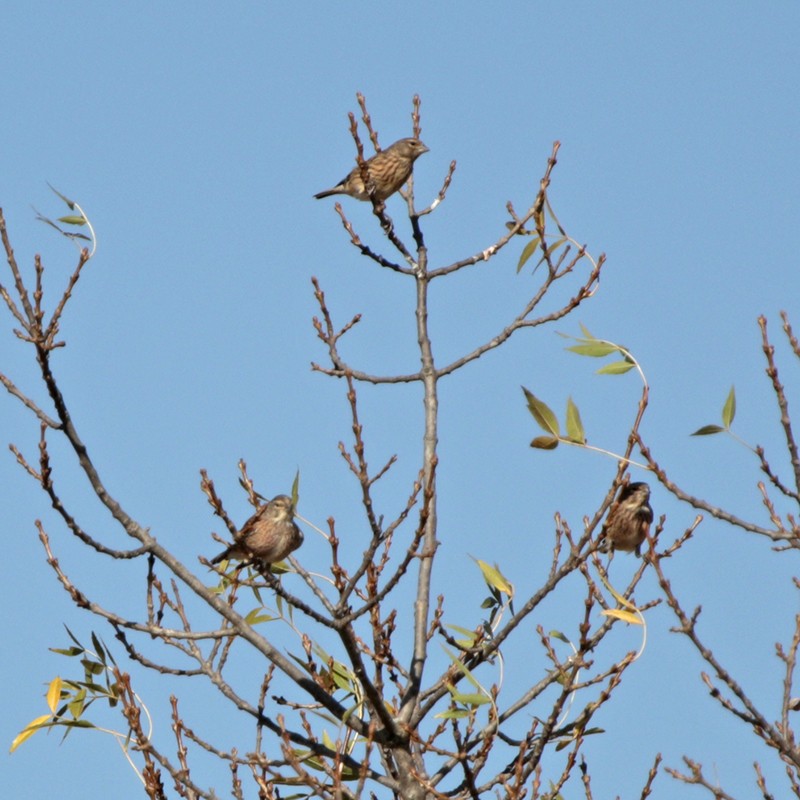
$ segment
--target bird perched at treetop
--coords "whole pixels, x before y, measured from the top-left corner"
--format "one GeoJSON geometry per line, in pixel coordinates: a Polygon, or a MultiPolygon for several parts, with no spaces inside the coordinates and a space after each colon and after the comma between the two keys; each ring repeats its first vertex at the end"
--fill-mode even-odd
{"type": "Polygon", "coordinates": [[[369,176],[368,184],[365,188],[360,165],[356,165],[346,177],[330,189],[317,193],[314,197],[318,199],[337,194],[345,194],[362,201],[370,200],[370,189],[374,186],[374,199],[380,202],[384,201],[402,187],[411,175],[415,159],[430,149],[418,138],[405,138],[399,140],[367,160],[365,165],[369,176]]]}
{"type": "Polygon", "coordinates": [[[234,537],[234,543],[210,561],[213,565],[229,559],[243,560],[256,558],[268,563],[274,563],[282,560],[295,550],[300,547],[304,539],[303,534],[293,520],[294,510],[291,498],[286,495],[278,495],[257,510],[244,524],[234,537]]]}

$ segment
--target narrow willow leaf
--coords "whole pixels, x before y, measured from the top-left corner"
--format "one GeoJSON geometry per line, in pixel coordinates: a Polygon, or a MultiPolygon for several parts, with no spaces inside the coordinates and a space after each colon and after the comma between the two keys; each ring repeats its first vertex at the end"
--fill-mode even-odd
{"type": "Polygon", "coordinates": [[[636,611],[637,607],[631,602],[625,598],[611,585],[606,576],[605,577],[601,571],[600,578],[605,587],[612,595],[617,602],[624,607],[636,611]]]}
{"type": "Polygon", "coordinates": [[[496,566],[494,567],[479,559],[474,559],[481,570],[484,578],[488,585],[509,596],[513,596],[513,586],[502,574],[496,566]]]}
{"type": "Polygon", "coordinates": [[[550,631],[548,635],[552,638],[555,638],[565,643],[569,644],[570,640],[560,631],[554,629],[550,631]]]}
{"type": "Polygon", "coordinates": [[[693,436],[702,436],[715,434],[724,432],[725,429],[717,425],[709,424],[711,425],[706,425],[700,428],[696,431],[691,434],[693,436]]]}
{"type": "Polygon", "coordinates": [[[68,710],[72,715],[74,719],[79,719],[84,711],[85,705],[84,701],[85,697],[83,698],[77,699],[68,704],[68,710]]]}
{"type": "Polygon", "coordinates": [[[449,624],[444,627],[446,627],[461,634],[463,638],[456,640],[459,645],[468,648],[474,646],[476,635],[474,631],[458,626],[449,624]]]}
{"type": "Polygon", "coordinates": [[[73,647],[61,649],[62,648],[49,648],[50,651],[59,654],[69,657],[72,657],[83,654],[85,651],[83,648],[73,647]]]}
{"type": "Polygon", "coordinates": [[[23,729],[12,742],[9,752],[12,753],[25,741],[36,733],[40,728],[45,727],[45,723],[53,718],[48,714],[36,718],[23,729]]]}
{"type": "Polygon", "coordinates": [[[87,675],[96,675],[101,674],[104,670],[103,665],[89,659],[81,659],[81,663],[83,666],[87,675]]]}
{"type": "Polygon", "coordinates": [[[631,612],[620,609],[609,609],[602,612],[603,615],[619,619],[630,624],[642,625],[642,621],[639,616],[631,612]]]}
{"type": "MultiPolygon", "coordinates": [[[[461,661],[457,655],[453,654],[446,646],[441,646],[453,664],[476,689],[480,689],[480,684],[474,677],[471,672],[461,661]]],[[[455,694],[457,691],[455,686],[448,684],[447,687],[451,694],[455,694]]]]}
{"type": "Polygon", "coordinates": [[[556,216],[548,199],[545,196],[545,206],[551,218],[555,223],[559,231],[562,235],[566,237],[566,232],[556,216]]]}
{"type": "Polygon", "coordinates": [[[736,405],[735,388],[732,386],[729,393],[722,410],[722,418],[723,424],[726,429],[729,429],[735,417],[736,409],[736,405]]]}
{"type": "Polygon", "coordinates": [[[567,435],[569,439],[580,444],[584,444],[586,440],[585,433],[578,408],[570,396],[567,401],[566,422],[567,435]]]}
{"type": "MultiPolygon", "coordinates": [[[[569,746],[571,746],[573,742],[573,738],[571,738],[566,740],[560,741],[557,743],[555,748],[556,752],[560,751],[564,749],[569,746]]],[[[553,797],[553,800],[563,800],[563,796],[559,793],[553,797]]]]}
{"type": "Polygon", "coordinates": [[[75,210],[75,202],[71,200],[65,196],[57,190],[48,182],[49,187],[71,210],[75,210]]]}
{"type": "Polygon", "coordinates": [[[604,342],[594,342],[575,345],[565,349],[580,355],[591,357],[604,357],[613,353],[619,352],[619,348],[615,345],[604,342]]]}
{"type": "Polygon", "coordinates": [[[531,441],[530,446],[537,449],[554,450],[558,446],[559,442],[557,438],[541,436],[542,437],[537,437],[531,441]]]}
{"type": "Polygon", "coordinates": [[[517,267],[517,274],[521,271],[523,267],[539,246],[539,236],[534,236],[525,246],[520,256],[517,267]]]}
{"type": "Polygon", "coordinates": [[[557,240],[547,247],[542,257],[538,263],[540,264],[547,259],[549,259],[552,254],[563,245],[567,238],[563,237],[557,240]]]}
{"type": "Polygon", "coordinates": [[[91,631],[91,638],[94,649],[95,647],[95,653],[104,666],[106,663],[105,651],[103,647],[95,633],[91,631]]]}
{"type": "Polygon", "coordinates": [[[340,662],[334,661],[331,676],[335,684],[341,689],[348,692],[354,692],[354,675],[340,662]]]}
{"type": "Polygon", "coordinates": [[[54,714],[61,699],[61,692],[63,683],[61,677],[57,676],[50,682],[46,697],[47,704],[51,711],[54,714]]]}
{"type": "Polygon", "coordinates": [[[280,618],[278,617],[261,613],[261,609],[257,608],[250,611],[244,619],[246,623],[251,626],[265,622],[273,621],[280,618]]]}
{"type": "Polygon", "coordinates": [[[66,625],[64,626],[69,636],[75,644],[83,650],[83,646],[72,633],[66,625]]]}
{"type": "Polygon", "coordinates": [[[468,710],[452,708],[447,710],[448,711],[441,712],[435,715],[435,718],[444,719],[461,719],[468,716],[469,714],[468,710]]]}
{"type": "Polygon", "coordinates": [[[70,215],[59,218],[58,217],[58,221],[67,224],[81,226],[86,224],[86,219],[82,216],[76,216],[70,215]]]}
{"type": "Polygon", "coordinates": [[[557,437],[560,435],[560,431],[558,421],[556,416],[550,408],[524,387],[522,387],[530,411],[536,421],[543,430],[557,437]]]}
{"type": "Polygon", "coordinates": [[[586,339],[595,339],[596,337],[592,335],[583,323],[579,323],[579,326],[583,334],[586,339]]]}
{"type": "Polygon", "coordinates": [[[635,366],[629,361],[617,361],[606,365],[596,371],[596,374],[624,374],[635,366]]]}
{"type": "Polygon", "coordinates": [[[454,701],[467,706],[479,706],[491,702],[490,698],[483,694],[472,693],[468,694],[463,694],[456,692],[451,692],[454,701]]]}
{"type": "MultiPolygon", "coordinates": [[[[75,728],[95,729],[96,727],[94,724],[86,720],[62,720],[57,723],[59,727],[67,728],[65,738],[70,729],[75,728]]],[[[42,726],[46,728],[50,726],[42,726]]]]}
{"type": "Polygon", "coordinates": [[[299,486],[300,474],[298,469],[295,476],[292,486],[291,491],[291,497],[292,503],[294,508],[296,508],[299,500],[299,486]]]}

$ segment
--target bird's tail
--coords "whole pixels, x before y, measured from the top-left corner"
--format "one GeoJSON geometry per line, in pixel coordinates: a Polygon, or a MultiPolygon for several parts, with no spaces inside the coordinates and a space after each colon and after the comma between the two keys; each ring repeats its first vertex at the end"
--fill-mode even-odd
{"type": "Polygon", "coordinates": [[[318,193],[314,195],[314,199],[320,199],[341,193],[341,190],[337,188],[331,188],[333,189],[326,190],[318,193]]]}

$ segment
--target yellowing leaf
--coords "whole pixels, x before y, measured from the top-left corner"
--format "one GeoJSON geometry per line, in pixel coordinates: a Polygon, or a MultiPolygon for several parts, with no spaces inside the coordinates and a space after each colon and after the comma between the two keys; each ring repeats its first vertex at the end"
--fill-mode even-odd
{"type": "Polygon", "coordinates": [[[502,574],[497,567],[494,567],[479,559],[474,559],[481,570],[484,578],[487,583],[499,591],[505,593],[510,597],[513,596],[513,586],[502,574]]]}
{"type": "Polygon", "coordinates": [[[57,676],[50,683],[46,697],[47,703],[52,713],[55,713],[61,697],[62,679],[57,676]]]}
{"type": "Polygon", "coordinates": [[[12,753],[25,741],[29,738],[46,723],[52,719],[52,715],[48,714],[36,718],[23,729],[12,742],[9,753],[12,753]]]}
{"type": "Polygon", "coordinates": [[[643,624],[640,616],[631,612],[620,609],[609,609],[602,612],[603,615],[619,619],[628,623],[639,625],[643,624]]]}

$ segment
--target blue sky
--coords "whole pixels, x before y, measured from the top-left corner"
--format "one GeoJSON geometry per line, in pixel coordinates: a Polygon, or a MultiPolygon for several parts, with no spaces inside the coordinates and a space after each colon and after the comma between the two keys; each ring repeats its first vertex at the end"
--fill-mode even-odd
{"type": "MultiPolygon", "coordinates": [[[[692,440],[687,433],[716,420],[730,385],[738,387],[737,432],[764,447],[788,477],[778,418],[765,380],[756,317],[767,314],[789,391],[799,385],[779,330],[779,308],[797,317],[800,108],[796,3],[569,3],[240,4],[176,3],[150,7],[78,1],[68,4],[21,3],[4,11],[0,197],[19,262],[29,266],[36,251],[45,258],[51,302],[75,263],[73,248],[35,220],[31,205],[51,216],[63,213],[46,182],[79,201],[96,227],[99,246],[61,327],[68,345],[54,362],[77,424],[111,490],[132,514],[187,560],[212,552],[211,529],[221,532],[198,488],[198,469],[208,468],[235,519],[249,513],[235,470],[242,456],[265,494],[286,491],[300,469],[302,515],[321,524],[331,515],[357,554],[363,532],[356,487],[336,450],[350,429],[342,385],[311,372],[308,364],[325,358],[309,320],[316,310],[309,277],[318,276],[340,324],[359,311],[365,316],[344,347],[349,361],[368,370],[407,372],[416,367],[412,285],[356,254],[328,202],[311,195],[339,180],[354,162],[346,115],[363,91],[384,145],[410,133],[411,97],[422,97],[422,137],[430,149],[414,171],[419,205],[435,197],[452,158],[459,163],[446,203],[424,221],[432,264],[443,265],[487,247],[503,232],[508,199],[520,210],[530,205],[554,140],[562,143],[549,197],[569,234],[609,259],[598,294],[557,329],[577,335],[578,323],[633,350],[649,377],[652,403],[642,429],[657,458],[686,489],[758,522],[767,522],[754,484],[761,478],[747,452],[730,440],[692,440]]],[[[451,623],[472,626],[483,594],[470,555],[499,563],[522,595],[536,587],[550,558],[553,514],[558,510],[576,530],[608,489],[615,463],[582,451],[539,453],[527,446],[537,432],[518,387],[524,383],[561,412],[569,394],[578,402],[592,443],[618,451],[635,412],[639,389],[633,374],[614,379],[592,375],[595,366],[565,352],[552,327],[522,334],[441,385],[441,550],[436,589],[452,597],[451,623]]],[[[749,764],[770,759],[749,732],[721,714],[699,682],[699,665],[663,608],[650,613],[649,648],[599,722],[608,732],[586,745],[597,796],[637,797],[656,751],[675,767],[684,753],[704,762],[730,792],[753,785],[749,764]]],[[[43,519],[66,571],[100,601],[140,613],[142,570],[127,565],[119,577],[70,542],[33,483],[8,454],[0,459],[7,550],[2,573],[9,599],[3,619],[2,739],[9,743],[26,721],[44,712],[43,685],[70,666],[46,648],[66,645],[62,622],[87,641],[91,630],[113,635],[69,603],[44,561],[32,520],[43,519]]],[[[737,658],[738,676],[774,718],[781,691],[773,642],[789,640],[796,601],[788,560],[738,532],[708,522],[669,568],[689,607],[703,604],[703,630],[721,655],[737,658]]],[[[495,334],[525,302],[536,281],[514,270],[522,242],[497,259],[432,287],[431,328],[437,358],[448,361],[495,334]]],[[[141,796],[134,777],[108,738],[87,732],[64,743],[38,734],[3,764],[5,792],[19,798],[101,796],[112,780],[118,798],[141,796]]],[[[416,386],[363,391],[360,402],[372,466],[398,453],[398,466],[377,494],[390,514],[418,469],[422,409],[416,386]]],[[[119,543],[120,534],[93,502],[67,453],[53,443],[57,482],[90,529],[119,543]]],[[[0,336],[0,369],[41,398],[29,351],[13,337],[7,315],[0,336]]],[[[39,426],[11,397],[1,397],[0,436],[34,457],[39,426]]],[[[679,535],[695,516],[654,485],[653,509],[667,515],[666,536],[679,535]]],[[[574,625],[580,592],[549,604],[534,621],[547,629],[574,625]]],[[[170,690],[137,671],[137,684],[166,735],[170,690]]],[[[344,199],[344,209],[367,241],[381,247],[368,207],[344,199]]],[[[529,631],[505,655],[544,670],[535,635],[529,631]]],[[[303,562],[324,569],[324,542],[309,532],[303,562]]],[[[634,631],[619,630],[620,654],[639,645],[634,631]]],[[[215,717],[223,736],[237,737],[235,718],[215,717]]],[[[658,589],[649,577],[637,599],[654,598],[658,589]]],[[[623,577],[634,565],[621,557],[614,563],[623,577]]],[[[678,792],[661,776],[661,797],[678,792]]],[[[402,231],[400,202],[388,204],[402,231]]],[[[768,770],[780,795],[781,769],[768,770]]]]}

